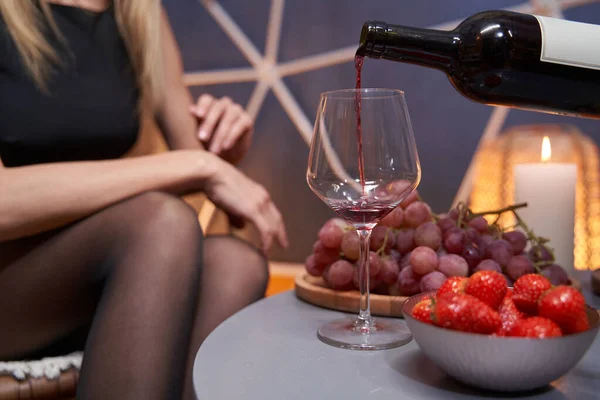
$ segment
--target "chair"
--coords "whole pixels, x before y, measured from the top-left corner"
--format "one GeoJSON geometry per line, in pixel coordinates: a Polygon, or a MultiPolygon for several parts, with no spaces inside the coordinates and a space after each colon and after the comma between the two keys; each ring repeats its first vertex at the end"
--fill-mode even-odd
{"type": "Polygon", "coordinates": [[[82,360],[82,352],[78,352],[59,357],[50,357],[39,360],[0,362],[0,400],[53,400],[74,399],[82,360]]]}

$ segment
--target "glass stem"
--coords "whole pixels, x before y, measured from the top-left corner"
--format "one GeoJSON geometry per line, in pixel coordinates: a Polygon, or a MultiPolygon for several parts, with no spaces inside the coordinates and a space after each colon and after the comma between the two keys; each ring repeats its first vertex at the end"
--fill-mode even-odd
{"type": "Polygon", "coordinates": [[[370,290],[369,292],[370,284],[369,269],[370,247],[370,238],[372,230],[367,228],[357,229],[360,240],[359,265],[359,277],[360,303],[359,320],[364,326],[368,327],[373,325],[373,323],[370,311],[370,290]]]}

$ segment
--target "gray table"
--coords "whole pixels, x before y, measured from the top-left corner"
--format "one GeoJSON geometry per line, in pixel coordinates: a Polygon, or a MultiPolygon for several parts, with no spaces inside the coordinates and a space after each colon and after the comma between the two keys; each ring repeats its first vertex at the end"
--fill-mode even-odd
{"type": "MultiPolygon", "coordinates": [[[[479,391],[464,386],[451,379],[424,356],[414,341],[402,347],[384,351],[366,352],[337,349],[320,342],[316,336],[317,327],[325,322],[344,314],[316,307],[301,301],[290,291],[260,301],[239,312],[220,325],[205,341],[197,354],[193,371],[194,383],[198,399],[223,400],[245,399],[250,400],[384,399],[389,400],[515,398],[554,400],[563,399],[583,400],[600,399],[600,339],[597,339],[581,361],[571,372],[548,387],[532,393],[509,396],[502,394],[479,391]]],[[[589,289],[589,274],[581,274],[584,292],[589,303],[600,309],[600,297],[592,295],[589,289]]]]}

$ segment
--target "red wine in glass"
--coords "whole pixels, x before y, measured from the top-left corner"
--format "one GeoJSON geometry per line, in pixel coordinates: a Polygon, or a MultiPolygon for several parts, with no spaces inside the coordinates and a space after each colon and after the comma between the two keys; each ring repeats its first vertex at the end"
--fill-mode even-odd
{"type": "Polygon", "coordinates": [[[330,207],[339,215],[347,221],[351,223],[355,226],[375,224],[386,215],[394,208],[387,205],[368,204],[364,206],[345,206],[338,207],[334,206],[330,207]]]}

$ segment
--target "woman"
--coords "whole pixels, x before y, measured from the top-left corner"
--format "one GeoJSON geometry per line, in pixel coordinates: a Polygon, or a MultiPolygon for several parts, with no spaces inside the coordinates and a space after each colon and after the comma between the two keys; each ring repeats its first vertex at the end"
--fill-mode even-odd
{"type": "Polygon", "coordinates": [[[248,148],[253,124],[240,107],[229,100],[202,96],[195,106],[182,80],[182,66],[176,43],[159,0],[1,0],[0,5],[0,179],[0,359],[20,359],[73,350],[86,344],[77,397],[84,399],[161,399],[192,398],[191,369],[199,344],[222,320],[264,295],[267,274],[264,256],[246,243],[232,237],[203,238],[195,213],[178,197],[183,194],[202,191],[237,222],[252,222],[261,236],[263,253],[275,242],[287,247],[287,238],[281,216],[265,190],[228,163],[239,160],[248,148]],[[172,151],[150,156],[121,158],[135,143],[141,108],[151,109],[172,151]]]}

